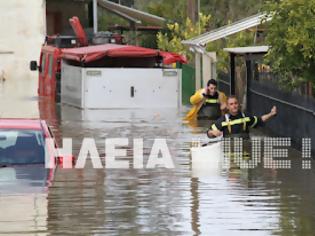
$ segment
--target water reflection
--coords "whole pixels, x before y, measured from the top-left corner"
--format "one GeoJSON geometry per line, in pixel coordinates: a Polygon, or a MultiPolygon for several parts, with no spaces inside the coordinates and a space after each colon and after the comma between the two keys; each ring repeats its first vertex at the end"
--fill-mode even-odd
{"type": "MultiPolygon", "coordinates": [[[[130,170],[93,169],[90,162],[83,170],[58,170],[53,183],[44,199],[34,207],[36,201],[30,202],[27,195],[22,195],[10,204],[1,204],[16,220],[15,226],[25,230],[21,234],[33,232],[55,235],[219,235],[225,234],[233,235],[312,235],[314,230],[315,210],[314,202],[315,190],[312,183],[315,179],[314,170],[302,170],[299,152],[289,151],[293,169],[287,170],[264,169],[262,163],[257,168],[250,170],[231,169],[208,178],[194,178],[191,174],[190,142],[194,139],[203,138],[208,125],[191,127],[183,124],[181,119],[185,111],[165,110],[97,110],[85,111],[67,106],[55,106],[46,102],[40,105],[40,116],[48,121],[53,128],[55,135],[74,138],[74,153],[78,154],[82,138],[87,137],[94,137],[99,151],[104,153],[104,138],[128,137],[130,142],[126,148],[129,155],[126,159],[131,160],[132,148],[132,138],[143,138],[145,163],[150,153],[154,138],[158,137],[167,139],[168,146],[177,168],[169,170],[161,168],[155,169],[130,170]],[[21,204],[26,209],[26,205],[36,210],[39,221],[29,221],[24,227],[22,222],[23,218],[21,214],[21,204]]],[[[9,229],[3,227],[6,219],[0,218],[0,233],[4,234],[9,229]]],[[[7,202],[11,196],[0,195],[0,203],[7,202]]],[[[12,232],[18,232],[11,228],[12,232]]]]}
{"type": "Polygon", "coordinates": [[[32,165],[22,166],[0,167],[0,207],[1,211],[0,218],[0,234],[6,234],[21,235],[31,233],[29,234],[37,235],[47,230],[47,189],[53,175],[53,173],[45,168],[42,164],[34,164],[32,165]]]}

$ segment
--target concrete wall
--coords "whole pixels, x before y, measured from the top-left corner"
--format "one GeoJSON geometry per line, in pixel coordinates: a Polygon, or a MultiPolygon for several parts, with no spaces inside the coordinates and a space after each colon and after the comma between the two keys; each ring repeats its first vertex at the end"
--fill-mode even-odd
{"type": "Polygon", "coordinates": [[[4,1],[0,1],[0,13],[1,17],[0,32],[1,32],[0,43],[0,117],[34,117],[38,116],[37,91],[37,85],[38,73],[29,71],[29,61],[34,60],[38,60],[40,53],[40,48],[46,34],[46,9],[45,0],[14,0],[4,1]]]}

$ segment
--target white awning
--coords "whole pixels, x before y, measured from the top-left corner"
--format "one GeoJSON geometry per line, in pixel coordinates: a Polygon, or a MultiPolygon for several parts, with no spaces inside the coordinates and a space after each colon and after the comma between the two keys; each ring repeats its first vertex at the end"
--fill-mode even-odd
{"type": "Polygon", "coordinates": [[[254,27],[260,25],[264,20],[267,21],[271,20],[271,16],[267,17],[266,14],[260,14],[262,13],[255,15],[241,20],[236,22],[219,28],[209,32],[207,32],[198,36],[187,40],[183,40],[182,43],[186,45],[193,46],[199,46],[204,47],[208,43],[228,36],[254,27]]]}
{"type": "Polygon", "coordinates": [[[242,47],[228,48],[224,48],[223,50],[230,53],[237,54],[254,54],[263,53],[267,53],[270,47],[268,46],[253,46],[249,47],[242,47]]]}

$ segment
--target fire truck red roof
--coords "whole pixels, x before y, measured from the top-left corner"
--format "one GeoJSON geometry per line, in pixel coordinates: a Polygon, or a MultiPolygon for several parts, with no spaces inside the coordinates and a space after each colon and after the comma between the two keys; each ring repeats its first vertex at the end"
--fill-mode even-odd
{"type": "Polygon", "coordinates": [[[128,58],[151,57],[162,56],[164,64],[171,64],[177,62],[183,63],[187,63],[186,57],[175,53],[165,52],[157,50],[135,46],[128,45],[106,44],[101,45],[91,46],[86,47],[72,48],[62,49],[62,57],[69,60],[73,60],[86,63],[94,61],[104,57],[115,57],[128,58]]]}

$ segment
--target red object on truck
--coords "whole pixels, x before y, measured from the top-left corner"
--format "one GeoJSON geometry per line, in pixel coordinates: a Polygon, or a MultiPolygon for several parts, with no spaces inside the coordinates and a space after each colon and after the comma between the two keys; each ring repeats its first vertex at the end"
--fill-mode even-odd
{"type": "Polygon", "coordinates": [[[88,63],[94,61],[107,57],[112,58],[136,58],[157,57],[162,57],[163,60],[163,64],[171,64],[177,62],[184,63],[188,63],[185,57],[181,55],[173,53],[165,52],[157,50],[135,46],[126,45],[108,44],[103,44],[105,45],[100,45],[84,47],[76,48],[62,49],[62,57],[65,59],[72,60],[84,63],[88,63]]]}
{"type": "Polygon", "coordinates": [[[81,46],[83,47],[88,45],[88,40],[85,32],[80,22],[78,17],[75,16],[70,19],[69,20],[70,24],[72,27],[79,41],[80,45],[81,46]]]}
{"type": "MultiPolygon", "coordinates": [[[[77,17],[72,17],[69,21],[74,31],[76,36],[61,36],[57,35],[51,36],[47,36],[44,44],[42,45],[39,63],[38,66],[36,61],[31,61],[30,66],[30,70],[39,70],[38,95],[48,97],[58,102],[60,101],[61,83],[61,60],[64,59],[83,63],[87,63],[110,58],[131,58],[135,59],[144,58],[150,58],[157,62],[160,62],[167,65],[177,62],[182,63],[186,63],[187,61],[185,57],[176,53],[164,52],[163,51],[135,46],[110,43],[95,45],[88,45],[88,40],[84,30],[77,17]]],[[[122,42],[122,36],[117,34],[112,34],[112,39],[108,40],[111,42],[122,42]]]]}

